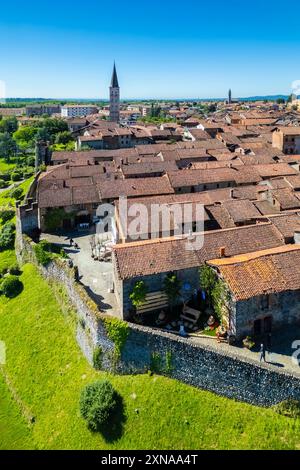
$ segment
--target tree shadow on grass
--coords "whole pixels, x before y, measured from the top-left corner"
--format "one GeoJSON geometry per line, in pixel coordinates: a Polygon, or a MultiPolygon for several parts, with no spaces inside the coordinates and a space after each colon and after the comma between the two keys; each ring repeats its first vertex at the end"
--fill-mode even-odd
{"type": "Polygon", "coordinates": [[[99,431],[107,443],[111,443],[121,438],[124,431],[124,427],[126,420],[124,401],[121,395],[116,394],[116,401],[117,403],[116,408],[113,414],[108,421],[99,431]]]}

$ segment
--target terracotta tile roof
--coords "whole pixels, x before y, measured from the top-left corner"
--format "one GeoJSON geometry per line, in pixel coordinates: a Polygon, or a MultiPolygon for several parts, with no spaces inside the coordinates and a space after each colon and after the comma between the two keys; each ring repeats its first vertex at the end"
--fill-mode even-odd
{"type": "Polygon", "coordinates": [[[285,179],[292,188],[296,190],[300,190],[300,175],[298,174],[299,175],[286,176],[285,179]]]}
{"type": "Polygon", "coordinates": [[[154,173],[163,173],[167,171],[177,170],[177,167],[175,161],[169,161],[165,162],[159,161],[153,162],[144,162],[133,164],[127,165],[123,165],[121,169],[124,176],[130,177],[130,175],[149,174],[149,176],[154,173]]]}
{"type": "Polygon", "coordinates": [[[189,133],[197,140],[206,140],[211,139],[211,136],[205,131],[200,129],[194,128],[193,129],[189,129],[189,133]]]}
{"type": "Polygon", "coordinates": [[[195,186],[199,184],[217,183],[224,182],[235,182],[236,174],[234,170],[227,168],[218,169],[198,170],[188,170],[190,169],[175,171],[177,172],[168,172],[171,184],[175,188],[185,187],[190,186],[195,186]]]}
{"type": "Polygon", "coordinates": [[[300,231],[300,217],[299,213],[290,213],[286,214],[281,214],[277,216],[270,217],[269,219],[273,225],[277,228],[284,238],[293,238],[294,234],[296,231],[300,231]]]}
{"type": "Polygon", "coordinates": [[[166,272],[197,267],[201,265],[208,260],[220,256],[220,248],[225,246],[225,253],[229,256],[242,253],[246,253],[260,249],[275,247],[283,244],[283,240],[276,228],[268,223],[216,231],[204,232],[204,244],[202,248],[194,251],[186,249],[187,240],[172,238],[152,240],[118,245],[114,247],[115,260],[118,273],[120,278],[124,279],[155,274],[162,272],[166,272]]]}
{"type": "Polygon", "coordinates": [[[236,188],[232,188],[232,198],[235,199],[242,199],[257,200],[259,197],[260,193],[262,193],[268,190],[268,186],[266,184],[260,185],[261,184],[257,185],[241,186],[236,188]]]}
{"type": "Polygon", "coordinates": [[[224,264],[220,263],[220,260],[212,260],[208,263],[217,267],[220,273],[232,292],[236,300],[245,300],[260,295],[300,289],[300,245],[287,245],[278,249],[268,250],[240,258],[224,260],[224,264]]]}
{"type": "Polygon", "coordinates": [[[251,201],[247,200],[228,200],[230,201],[225,201],[221,204],[227,211],[235,224],[244,222],[253,219],[260,218],[261,214],[260,213],[251,201]]]}
{"type": "Polygon", "coordinates": [[[294,175],[298,174],[298,172],[286,163],[276,163],[272,164],[260,164],[255,166],[256,171],[257,171],[262,178],[272,177],[279,176],[294,175]]]}
{"type": "Polygon", "coordinates": [[[228,212],[221,204],[214,204],[216,205],[207,206],[207,211],[211,218],[215,220],[218,224],[221,229],[230,228],[235,227],[235,224],[228,212]]]}
{"type": "Polygon", "coordinates": [[[285,210],[292,209],[300,208],[300,200],[296,195],[294,191],[290,188],[283,188],[285,189],[273,190],[272,189],[272,194],[275,199],[279,202],[281,209],[281,210],[285,210]]]}
{"type": "Polygon", "coordinates": [[[292,126],[288,127],[278,127],[277,130],[281,132],[285,135],[300,135],[300,127],[297,127],[292,126]]]}
{"type": "Polygon", "coordinates": [[[262,215],[267,215],[276,214],[280,212],[281,211],[274,206],[267,200],[262,200],[260,201],[255,201],[253,202],[255,206],[259,211],[262,215]]]}
{"type": "Polygon", "coordinates": [[[99,184],[99,190],[102,200],[107,199],[114,199],[120,196],[135,197],[151,195],[171,194],[175,191],[171,186],[167,176],[161,176],[163,177],[141,178],[130,178],[123,180],[115,180],[113,183],[109,181],[104,181],[99,184]]]}

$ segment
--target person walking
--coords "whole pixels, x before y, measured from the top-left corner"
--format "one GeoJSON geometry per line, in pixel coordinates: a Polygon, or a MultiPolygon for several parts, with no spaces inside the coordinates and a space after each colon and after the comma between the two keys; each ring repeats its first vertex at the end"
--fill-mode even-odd
{"type": "Polygon", "coordinates": [[[74,242],[74,241],[71,237],[70,239],[70,247],[72,247],[74,242]]]}
{"type": "Polygon", "coordinates": [[[262,362],[262,361],[266,362],[265,353],[266,353],[264,344],[262,343],[261,342],[260,349],[260,362],[262,362]]]}

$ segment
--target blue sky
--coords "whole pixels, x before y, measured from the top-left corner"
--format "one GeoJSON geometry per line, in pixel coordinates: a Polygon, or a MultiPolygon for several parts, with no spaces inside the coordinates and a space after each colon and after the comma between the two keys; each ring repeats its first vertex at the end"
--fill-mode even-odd
{"type": "Polygon", "coordinates": [[[35,1],[14,0],[13,2],[2,2],[0,10],[0,79],[6,82],[7,97],[60,97],[107,98],[113,60],[116,60],[122,98],[224,97],[231,86],[234,96],[248,96],[270,94],[289,94],[293,80],[300,80],[300,30],[299,25],[300,1],[290,0],[286,5],[281,1],[253,0],[249,3],[235,0],[204,2],[200,0],[178,1],[158,0],[144,1],[92,0],[81,2],[67,0],[35,1]]]}

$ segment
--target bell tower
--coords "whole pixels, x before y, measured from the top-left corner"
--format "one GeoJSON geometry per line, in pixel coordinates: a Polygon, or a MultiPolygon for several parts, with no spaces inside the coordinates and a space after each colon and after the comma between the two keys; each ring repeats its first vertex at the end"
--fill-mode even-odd
{"type": "Polygon", "coordinates": [[[109,117],[110,121],[117,122],[119,122],[120,116],[120,90],[118,80],[115,63],[114,64],[112,76],[110,88],[110,113],[109,117]]]}

